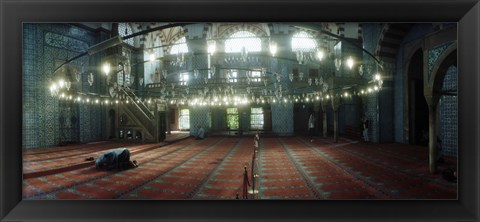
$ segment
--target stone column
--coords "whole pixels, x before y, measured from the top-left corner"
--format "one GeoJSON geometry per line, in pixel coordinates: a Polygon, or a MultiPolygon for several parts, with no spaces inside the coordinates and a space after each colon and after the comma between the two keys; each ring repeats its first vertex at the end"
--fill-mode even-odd
{"type": "Polygon", "coordinates": [[[338,141],[338,110],[340,106],[340,99],[335,96],[332,96],[332,108],[334,112],[334,142],[337,143],[338,141]]]}
{"type": "Polygon", "coordinates": [[[322,121],[323,123],[323,137],[326,138],[327,136],[327,103],[324,101],[322,101],[321,104],[323,115],[322,121]]]}
{"type": "Polygon", "coordinates": [[[436,141],[437,136],[437,132],[436,127],[437,129],[437,123],[436,119],[437,115],[437,107],[435,106],[429,106],[429,170],[431,173],[435,173],[437,169],[436,163],[437,149],[437,139],[436,141]]]}
{"type": "Polygon", "coordinates": [[[437,153],[437,149],[438,123],[437,119],[438,111],[438,104],[440,96],[438,95],[426,95],[425,97],[428,105],[429,111],[429,169],[430,173],[436,173],[437,169],[436,161],[437,153]]]}

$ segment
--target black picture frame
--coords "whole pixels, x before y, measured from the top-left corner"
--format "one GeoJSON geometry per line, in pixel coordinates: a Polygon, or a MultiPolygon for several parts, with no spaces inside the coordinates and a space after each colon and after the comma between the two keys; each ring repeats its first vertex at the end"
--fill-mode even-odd
{"type": "Polygon", "coordinates": [[[51,0],[27,1],[0,0],[0,69],[0,125],[0,221],[7,221],[441,221],[479,221],[479,168],[480,109],[479,75],[480,5],[477,0],[442,0],[416,1],[382,0],[303,0],[299,1],[267,0],[256,1],[250,0],[196,0],[131,1],[51,0]],[[458,200],[431,200],[313,201],[237,201],[197,201],[95,200],[69,201],[63,200],[22,200],[22,69],[22,22],[113,22],[117,21],[146,22],[154,21],[195,22],[213,21],[218,22],[458,22],[458,96],[459,196],[458,200]]]}

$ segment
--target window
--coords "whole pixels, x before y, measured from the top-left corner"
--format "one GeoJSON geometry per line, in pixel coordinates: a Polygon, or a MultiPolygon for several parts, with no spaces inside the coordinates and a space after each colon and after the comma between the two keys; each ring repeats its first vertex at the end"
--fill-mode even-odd
{"type": "MultiPolygon", "coordinates": [[[[118,34],[122,37],[124,37],[132,34],[133,33],[131,27],[126,23],[119,23],[118,28],[118,34]]],[[[130,38],[123,41],[127,42],[126,43],[132,46],[134,46],[134,42],[133,38],[130,38]]]]}
{"type": "Polygon", "coordinates": [[[228,70],[227,73],[227,78],[229,83],[236,83],[238,79],[237,80],[238,76],[238,70],[228,70]]]}
{"type": "Polygon", "coordinates": [[[189,109],[182,109],[180,110],[179,121],[179,129],[182,130],[189,130],[190,128],[190,122],[189,113],[189,109]]]}
{"type": "Polygon", "coordinates": [[[242,52],[243,47],[244,48],[249,52],[260,52],[261,50],[261,39],[257,37],[252,33],[247,31],[240,31],[231,35],[230,38],[225,41],[225,52],[228,53],[235,53],[242,52]]]}
{"type": "Polygon", "coordinates": [[[259,71],[251,71],[251,76],[250,76],[252,81],[255,82],[260,82],[261,80],[261,72],[259,71]]]}
{"type": "Polygon", "coordinates": [[[180,85],[188,85],[189,75],[188,73],[181,73],[180,76],[180,85]]]}
{"type": "Polygon", "coordinates": [[[260,106],[260,108],[251,108],[251,112],[250,125],[251,129],[263,129],[264,125],[264,119],[263,110],[260,106]]]}
{"type": "Polygon", "coordinates": [[[315,40],[311,35],[304,31],[300,31],[294,35],[293,36],[291,41],[292,51],[297,51],[310,52],[315,50],[317,46],[317,44],[315,40]]]}
{"type": "Polygon", "coordinates": [[[188,48],[187,46],[185,37],[182,37],[174,43],[170,50],[170,54],[175,54],[186,53],[188,52],[188,48]]]}
{"type": "Polygon", "coordinates": [[[238,109],[236,108],[227,108],[227,128],[230,129],[239,129],[238,113],[238,109]]]}

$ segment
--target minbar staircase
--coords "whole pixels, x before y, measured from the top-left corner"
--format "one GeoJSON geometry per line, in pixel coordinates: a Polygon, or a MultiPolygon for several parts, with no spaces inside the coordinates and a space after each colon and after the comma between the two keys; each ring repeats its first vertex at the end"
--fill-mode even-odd
{"type": "Polygon", "coordinates": [[[128,89],[121,89],[121,93],[128,99],[129,103],[124,103],[122,107],[124,112],[130,117],[130,119],[134,121],[135,125],[142,129],[142,134],[144,142],[155,142],[156,138],[156,119],[154,114],[135,94],[128,89]]]}

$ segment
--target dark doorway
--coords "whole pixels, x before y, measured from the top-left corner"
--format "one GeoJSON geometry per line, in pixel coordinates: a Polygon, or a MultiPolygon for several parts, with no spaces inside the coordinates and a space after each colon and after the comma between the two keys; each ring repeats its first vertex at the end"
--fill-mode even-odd
{"type": "Polygon", "coordinates": [[[425,99],[424,94],[424,85],[423,70],[424,66],[423,61],[423,53],[421,49],[418,49],[412,57],[410,63],[408,71],[408,101],[409,109],[408,107],[409,135],[409,144],[416,145],[421,145],[428,146],[429,115],[428,106],[425,99]]]}

